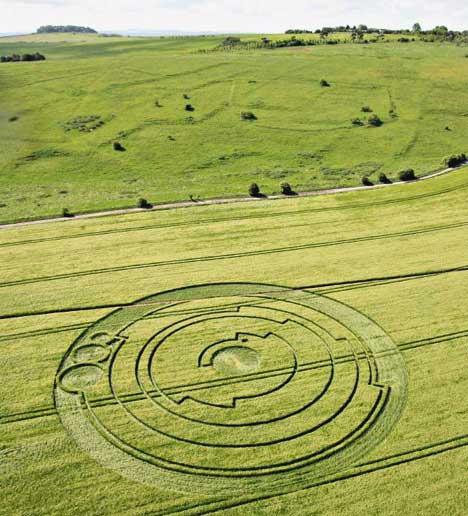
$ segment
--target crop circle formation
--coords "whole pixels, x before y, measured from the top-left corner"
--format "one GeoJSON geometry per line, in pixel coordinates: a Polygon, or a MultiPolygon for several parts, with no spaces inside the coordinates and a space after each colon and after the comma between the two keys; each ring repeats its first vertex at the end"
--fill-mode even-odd
{"type": "Polygon", "coordinates": [[[404,362],[396,346],[379,326],[357,311],[332,299],[306,291],[262,284],[224,283],[188,287],[156,294],[117,310],[88,328],[70,347],[63,358],[56,377],[54,392],[56,406],[63,424],[80,446],[103,465],[139,482],[181,491],[224,492],[248,492],[297,489],[352,466],[385,438],[399,419],[406,401],[407,380],[404,362]]]}

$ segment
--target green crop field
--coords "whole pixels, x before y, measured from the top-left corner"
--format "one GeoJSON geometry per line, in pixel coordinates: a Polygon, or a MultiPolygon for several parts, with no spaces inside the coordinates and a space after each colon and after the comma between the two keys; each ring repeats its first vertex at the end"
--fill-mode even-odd
{"type": "MultiPolygon", "coordinates": [[[[0,514],[7,516],[268,515],[465,515],[468,506],[467,477],[468,304],[467,205],[468,167],[441,176],[405,185],[326,196],[207,206],[0,229],[1,292],[0,303],[0,514]]],[[[124,171],[106,146],[88,158],[86,153],[116,130],[117,120],[93,134],[63,136],[63,147],[81,156],[79,165],[67,157],[40,160],[17,169],[15,189],[27,169],[46,185],[55,174],[74,174],[69,195],[83,195],[88,165],[102,178],[101,186],[112,194],[107,170],[124,171]]],[[[222,132],[221,121],[240,110],[237,104],[199,126],[170,126],[182,143],[190,139],[191,153],[178,155],[180,162],[220,151],[223,138],[209,140],[199,149],[197,132],[222,132]]],[[[328,47],[296,55],[265,54],[264,61],[288,63],[304,81],[302,91],[313,96],[314,80],[306,89],[305,76],[322,75],[308,62],[320,62],[333,82],[339,82],[324,58],[328,47]]],[[[450,142],[436,141],[422,153],[433,128],[416,111],[404,137],[418,135],[408,156],[435,167],[437,156],[450,142]]],[[[117,122],[129,130],[147,115],[145,104],[157,83],[126,85],[127,105],[119,85],[120,108],[130,115],[117,122]]],[[[168,130],[166,125],[146,125],[125,140],[130,150],[123,159],[143,163],[142,155],[162,153],[163,143],[148,143],[168,130]]],[[[59,137],[58,121],[68,117],[70,107],[53,102],[61,87],[51,79],[48,110],[54,120],[45,130],[46,118],[32,112],[34,130],[59,137]]],[[[403,120],[404,106],[430,113],[427,94],[434,100],[443,90],[429,83],[429,79],[414,81],[427,100],[393,91],[403,120]]],[[[132,82],[129,69],[96,71],[97,59],[85,79],[90,89],[132,82]]],[[[294,140],[296,152],[307,139],[280,132],[274,141],[264,141],[258,152],[278,156],[294,140]]],[[[169,70],[201,69],[213,57],[184,55],[176,66],[170,53],[157,63],[169,70]]],[[[167,79],[164,101],[174,111],[184,80],[200,84],[208,72],[201,70],[189,79],[167,79]]],[[[378,54],[395,51],[393,46],[370,50],[348,48],[332,49],[337,60],[350,53],[372,66],[378,54]]],[[[391,164],[397,144],[390,137],[409,124],[408,119],[387,124],[388,138],[378,158],[391,164]]],[[[247,81],[224,82],[232,71],[211,68],[220,97],[236,83],[245,94],[247,81]]],[[[261,110],[274,123],[301,124],[296,111],[261,110]]],[[[252,147],[265,129],[240,125],[233,148],[245,137],[252,147]]],[[[234,56],[239,74],[249,62],[259,78],[276,70],[254,66],[257,56],[234,56]]],[[[449,63],[459,50],[439,47],[432,58],[449,63]]],[[[99,108],[82,100],[75,113],[105,112],[106,99],[99,108]]],[[[228,162],[226,166],[203,169],[204,178],[238,169],[228,162]]],[[[366,141],[362,149],[341,159],[370,159],[371,147],[366,141]]],[[[421,55],[420,75],[429,62],[428,49],[417,47],[412,55],[421,55]]],[[[292,103],[305,100],[287,89],[275,93],[292,103]]],[[[47,64],[58,74],[67,64],[58,59],[47,64]]],[[[215,105],[205,86],[203,96],[207,112],[215,105]]],[[[375,90],[372,105],[386,107],[382,95],[375,90]]],[[[156,68],[145,49],[139,59],[156,68]]],[[[364,71],[349,82],[366,82],[364,71]]],[[[140,177],[151,183],[150,166],[140,177]]],[[[450,71],[439,64],[439,80],[450,71]]],[[[99,201],[84,196],[83,207],[99,201]]],[[[181,162],[170,169],[175,181],[181,162]]],[[[75,70],[88,66],[83,58],[75,70]]],[[[402,63],[406,47],[395,61],[402,63]]],[[[18,146],[36,145],[22,140],[18,146]]]]}
{"type": "MultiPolygon", "coordinates": [[[[422,42],[397,43],[392,35],[383,43],[318,45],[305,47],[247,50],[216,50],[225,36],[164,38],[101,37],[94,35],[47,34],[0,39],[0,55],[41,51],[48,59],[42,62],[0,63],[0,222],[61,215],[63,207],[75,213],[133,206],[142,197],[152,203],[245,195],[250,184],[255,181],[266,195],[279,191],[281,182],[289,182],[296,192],[360,184],[364,175],[376,182],[381,172],[394,179],[402,169],[413,168],[419,176],[441,168],[447,154],[467,152],[468,104],[466,47],[422,42]],[[369,114],[361,111],[366,105],[384,121],[382,127],[370,127],[365,123],[369,114]],[[241,121],[241,112],[253,112],[257,121],[241,121]],[[113,142],[120,142],[126,152],[115,152],[113,142]],[[356,127],[350,121],[360,117],[365,125],[356,127]],[[323,78],[331,87],[320,87],[323,78]]],[[[261,36],[240,36],[243,41],[260,41],[261,36]]],[[[324,44],[317,35],[307,35],[303,37],[324,44]]],[[[328,38],[344,40],[350,36],[332,35],[328,38]]],[[[291,38],[275,35],[270,39],[291,38]]]]}

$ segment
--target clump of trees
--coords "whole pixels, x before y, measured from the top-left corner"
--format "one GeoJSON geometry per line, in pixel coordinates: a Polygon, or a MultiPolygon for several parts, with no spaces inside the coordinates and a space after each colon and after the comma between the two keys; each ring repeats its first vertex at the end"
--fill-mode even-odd
{"type": "Polygon", "coordinates": [[[407,169],[405,170],[404,170],[399,173],[399,177],[400,181],[413,181],[417,179],[417,178],[413,169],[407,169]]]}
{"type": "Polygon", "coordinates": [[[38,52],[32,54],[27,53],[21,55],[17,54],[13,54],[9,56],[0,56],[0,63],[13,62],[25,62],[38,61],[42,61],[47,60],[45,56],[38,52]]]}
{"type": "Polygon", "coordinates": [[[465,153],[460,153],[462,154],[452,155],[447,157],[444,161],[446,166],[452,168],[458,167],[459,166],[467,162],[467,157],[465,153]]]}
{"type": "Polygon", "coordinates": [[[97,34],[97,31],[89,27],[78,26],[70,25],[61,26],[45,25],[47,26],[42,26],[38,28],[36,32],[39,34],[44,33],[88,33],[97,34]]]}
{"type": "Polygon", "coordinates": [[[231,36],[227,36],[222,43],[223,46],[227,47],[232,46],[236,46],[242,43],[241,39],[239,37],[231,36]]]}
{"type": "Polygon", "coordinates": [[[287,29],[289,30],[285,31],[285,34],[313,34],[314,32],[313,30],[301,29],[287,29]]]}

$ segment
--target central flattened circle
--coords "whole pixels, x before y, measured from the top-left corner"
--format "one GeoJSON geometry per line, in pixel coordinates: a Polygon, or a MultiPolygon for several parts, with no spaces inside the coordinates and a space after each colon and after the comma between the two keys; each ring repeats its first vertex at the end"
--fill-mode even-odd
{"type": "Polygon", "coordinates": [[[254,350],[245,346],[231,346],[221,350],[214,355],[213,360],[213,365],[214,369],[223,375],[229,376],[242,375],[257,372],[260,366],[260,355],[254,350]]]}

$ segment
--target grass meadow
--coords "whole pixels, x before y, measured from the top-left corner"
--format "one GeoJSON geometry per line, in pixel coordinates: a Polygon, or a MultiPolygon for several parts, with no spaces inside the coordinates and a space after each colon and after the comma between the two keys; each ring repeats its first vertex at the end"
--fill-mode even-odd
{"type": "MultiPolygon", "coordinates": [[[[467,423],[468,262],[466,250],[468,168],[419,183],[329,196],[198,207],[4,229],[0,233],[0,262],[2,266],[0,309],[1,382],[0,391],[0,513],[10,516],[135,515],[304,515],[409,514],[413,515],[466,514],[467,423]],[[324,313],[315,316],[317,338],[329,342],[335,356],[335,382],[310,415],[314,421],[337,409],[338,419],[301,443],[306,448],[317,449],[360,422],[389,371],[379,367],[379,360],[399,356],[408,377],[403,411],[391,433],[336,471],[321,474],[311,482],[249,492],[256,479],[245,478],[245,492],[226,492],[218,478],[211,479],[211,493],[194,479],[190,492],[178,492],[178,476],[170,486],[136,482],[140,470],[128,462],[129,479],[117,470],[127,464],[120,456],[113,467],[96,430],[118,449],[109,428],[130,443],[132,461],[143,449],[180,463],[243,468],[255,463],[267,467],[272,458],[292,459],[304,451],[292,440],[247,454],[228,447],[210,448],[198,456],[181,437],[201,441],[213,438],[212,429],[191,428],[188,419],[174,426],[167,414],[136,394],[135,373],[141,374],[141,388],[151,373],[163,383],[158,401],[172,396],[174,410],[186,410],[185,417],[213,416],[222,409],[227,425],[233,399],[244,418],[276,416],[324,383],[327,360],[317,346],[297,353],[312,367],[298,368],[298,383],[287,384],[291,398],[273,390],[290,370],[278,370],[283,344],[267,333],[266,312],[277,310],[282,336],[300,348],[303,328],[291,323],[306,320],[308,296],[323,300],[324,313]],[[209,369],[189,368],[201,344],[220,342],[225,327],[209,318],[215,315],[249,319],[238,336],[260,351],[267,336],[275,355],[264,358],[268,372],[251,374],[255,356],[241,356],[230,343],[208,361],[209,369]],[[143,368],[134,370],[134,341],[140,346],[159,329],[162,320],[176,324],[181,314],[190,322],[181,334],[170,334],[157,352],[160,365],[144,370],[145,350],[137,355],[143,368]],[[396,352],[375,354],[365,347],[354,356],[345,346],[357,339],[348,310],[372,329],[366,339],[392,342],[396,352]],[[105,382],[93,383],[107,356],[102,336],[117,329],[119,337],[112,345],[114,390],[109,396],[105,382]],[[276,300],[250,298],[259,291],[228,293],[224,288],[234,282],[290,287],[287,295],[274,286],[276,300]],[[125,421],[123,408],[179,436],[170,442],[160,435],[151,440],[143,428],[125,421]],[[356,404],[336,409],[358,369],[361,373],[356,404]],[[257,414],[249,412],[249,398],[260,390],[271,393],[259,400],[257,414]],[[89,401],[98,419],[75,420],[89,401]],[[86,398],[73,395],[75,382],[85,382],[86,398]],[[325,313],[332,304],[337,309],[335,322],[326,321],[325,313]],[[299,302],[285,325],[287,305],[299,302]],[[173,289],[174,293],[157,298],[147,296],[173,289]],[[81,361],[97,363],[85,373],[81,361]],[[79,345],[93,333],[94,345],[79,345]],[[210,284],[208,291],[192,287],[210,284]],[[206,406],[202,414],[194,400],[206,406]],[[128,314],[137,322],[127,326],[128,314]]],[[[413,46],[409,60],[409,47],[398,47],[398,58],[389,56],[397,47],[319,49],[296,53],[235,56],[222,67],[218,56],[183,55],[177,67],[170,53],[153,61],[144,43],[134,43],[135,61],[156,74],[184,73],[156,84],[150,76],[137,85],[131,62],[118,69],[116,57],[76,58],[77,83],[100,94],[78,99],[74,113],[103,112],[119,103],[119,117],[91,135],[62,135],[58,123],[69,115],[73,103],[61,97],[56,77],[65,71],[65,50],[54,47],[57,57],[35,72],[49,92],[50,123],[31,107],[31,122],[32,141],[14,140],[19,155],[33,150],[41,136],[74,157],[43,158],[18,168],[10,178],[10,188],[26,188],[26,170],[52,192],[55,177],[71,176],[68,196],[84,209],[99,205],[98,190],[106,191],[108,206],[127,202],[119,197],[118,177],[126,178],[133,159],[142,185],[158,199],[171,198],[187,178],[182,172],[184,164],[226,152],[224,128],[231,127],[233,148],[261,154],[240,159],[236,167],[229,161],[199,170],[212,195],[240,192],[250,169],[299,152],[327,147],[326,164],[336,167],[378,158],[373,143],[386,171],[411,163],[434,169],[451,142],[429,139],[438,132],[436,107],[442,110],[442,83],[460,84],[450,65],[459,49],[413,46]],[[326,129],[337,123],[344,101],[339,106],[316,90],[315,102],[332,107],[327,120],[317,108],[297,115],[304,98],[314,98],[315,79],[327,70],[334,93],[348,91],[357,105],[367,101],[383,112],[388,106],[387,80],[400,117],[384,126],[385,140],[364,129],[362,143],[348,127],[332,137],[326,129]],[[175,120],[180,94],[190,84],[194,103],[207,112],[231,97],[232,105],[199,125],[144,124],[149,108],[145,107],[156,91],[168,110],[167,120],[175,120]],[[266,99],[257,125],[234,125],[245,100],[266,99]],[[129,149],[123,158],[98,145],[122,128],[139,128],[124,140],[129,149]],[[419,70],[407,88],[382,73],[393,62],[402,74],[419,70]],[[168,127],[191,152],[165,150],[168,127]],[[345,85],[344,68],[352,63],[349,54],[364,64],[345,85]],[[84,177],[97,179],[94,200],[85,191],[84,177]],[[205,68],[213,58],[210,74],[220,82],[195,90],[209,75],[205,68]],[[257,91],[248,93],[248,76],[258,77],[257,91]],[[290,79],[302,93],[295,96],[285,87],[290,79]],[[285,123],[290,132],[259,127],[285,123]],[[285,88],[275,89],[265,78],[274,76],[285,88]],[[412,148],[397,157],[405,141],[414,141],[412,148]],[[383,86],[374,90],[369,87],[371,74],[383,86]],[[98,74],[99,61],[116,63],[112,72],[106,64],[98,74]],[[160,168],[144,168],[152,155],[160,168]],[[315,138],[305,125],[320,127],[315,138]],[[244,79],[227,79],[236,69],[244,79]],[[228,187],[214,180],[231,177],[228,187]]],[[[236,428],[225,439],[276,439],[291,430],[279,421],[264,430],[236,428]]],[[[297,165],[297,183],[307,187],[307,173],[320,174],[316,164],[307,172],[297,165]]],[[[370,442],[376,436],[365,426],[361,438],[370,442]]],[[[263,173],[260,183],[273,188],[273,180],[263,173]]],[[[225,427],[218,427],[214,437],[224,436],[225,427]]],[[[456,120],[455,100],[450,123],[456,120]]],[[[321,176],[317,186],[330,184],[321,176]]],[[[104,52],[100,41],[95,52],[104,52]]]]}
{"type": "MultiPolygon", "coordinates": [[[[447,154],[466,152],[466,131],[468,127],[468,95],[464,78],[468,69],[465,48],[452,45],[415,42],[400,44],[391,36],[386,43],[329,45],[249,51],[211,51],[221,44],[224,36],[164,38],[120,38],[62,34],[0,38],[0,55],[41,51],[48,59],[43,62],[0,64],[0,222],[61,215],[63,207],[75,213],[134,206],[141,196],[152,203],[186,200],[190,197],[213,198],[245,195],[251,182],[257,182],[265,194],[279,192],[281,182],[289,182],[296,191],[360,184],[364,175],[376,183],[381,172],[394,179],[401,170],[411,167],[420,175],[439,169],[447,154]],[[385,122],[381,127],[353,126],[350,120],[369,116],[360,110],[367,105],[385,122]],[[257,121],[243,121],[239,115],[246,110],[255,113],[257,121]],[[126,152],[116,152],[112,146],[118,140],[126,152]],[[322,78],[329,82],[331,87],[320,87],[322,78]],[[195,111],[185,111],[188,103],[195,111]]],[[[260,36],[247,35],[240,38],[259,41],[260,36]]],[[[318,40],[317,34],[305,37],[318,40]]]]}

